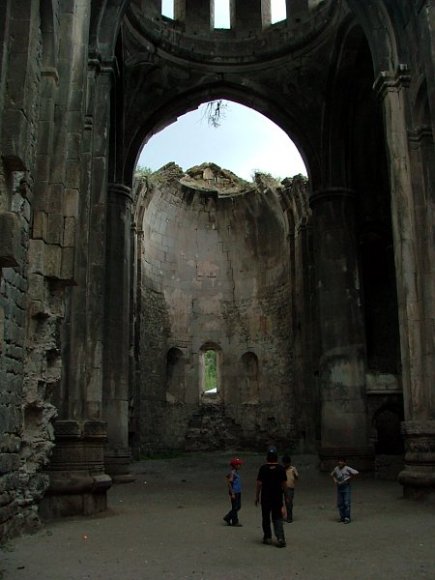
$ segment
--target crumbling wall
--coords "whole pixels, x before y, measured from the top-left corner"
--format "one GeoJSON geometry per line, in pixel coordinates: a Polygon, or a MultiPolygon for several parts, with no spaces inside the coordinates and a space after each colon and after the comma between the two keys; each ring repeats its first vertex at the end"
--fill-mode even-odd
{"type": "Polygon", "coordinates": [[[143,232],[142,274],[139,288],[141,317],[138,370],[141,405],[141,439],[144,447],[215,448],[218,440],[222,446],[236,439],[245,446],[256,446],[271,439],[288,442],[293,439],[295,426],[292,360],[291,290],[287,220],[282,210],[278,183],[267,183],[265,179],[250,184],[212,164],[205,164],[183,173],[170,166],[153,176],[145,213],[143,232]],[[201,390],[201,353],[210,347],[219,350],[219,386],[214,403],[201,390]],[[168,353],[176,348],[183,370],[182,385],[177,389],[168,381],[168,353]],[[248,371],[243,362],[248,355],[258,362],[254,393],[247,391],[248,371]]]}
{"type": "MultiPolygon", "coordinates": [[[[48,485],[47,477],[41,473],[42,466],[47,463],[52,446],[51,421],[55,414],[55,409],[48,401],[50,394],[42,369],[35,364],[35,351],[45,358],[47,354],[47,344],[41,341],[39,332],[32,332],[32,324],[28,326],[29,318],[29,239],[32,211],[25,182],[21,172],[13,172],[12,179],[11,211],[0,214],[0,221],[3,226],[13,223],[12,230],[7,227],[3,228],[2,235],[7,235],[13,242],[9,252],[0,256],[1,267],[0,294],[0,421],[0,519],[0,537],[7,537],[21,531],[31,529],[40,525],[36,507],[48,485]]],[[[53,337],[57,333],[50,333],[48,341],[53,349],[53,337]]],[[[35,321],[33,327],[40,325],[42,321],[35,321]]]]}
{"type": "MultiPolygon", "coordinates": [[[[53,444],[52,420],[57,413],[51,401],[59,381],[61,372],[59,319],[63,316],[63,297],[51,280],[42,274],[43,262],[47,263],[49,257],[32,240],[35,228],[35,179],[39,170],[37,162],[38,150],[45,135],[46,126],[41,121],[41,87],[43,54],[40,15],[34,6],[11,3],[5,8],[7,14],[8,34],[3,39],[4,54],[0,95],[1,114],[0,213],[0,482],[0,541],[16,534],[39,526],[38,504],[48,486],[48,477],[41,471],[49,460],[53,444]]],[[[56,254],[52,253],[51,264],[56,263],[56,254]]]]}

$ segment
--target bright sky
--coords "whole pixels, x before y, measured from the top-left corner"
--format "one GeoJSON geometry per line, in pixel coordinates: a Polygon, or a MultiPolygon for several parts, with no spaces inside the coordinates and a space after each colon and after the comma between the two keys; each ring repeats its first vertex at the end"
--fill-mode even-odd
{"type": "Polygon", "coordinates": [[[296,147],[286,134],[279,127],[262,115],[251,109],[233,102],[226,102],[227,106],[219,128],[211,127],[207,120],[205,103],[197,109],[182,116],[174,123],[152,137],[143,148],[138,164],[150,168],[153,172],[172,160],[185,170],[205,162],[213,162],[225,169],[231,170],[240,177],[250,181],[255,170],[268,173],[278,178],[291,177],[300,173],[307,175],[304,163],[296,147]]]}
{"type": "MultiPolygon", "coordinates": [[[[230,0],[214,0],[215,12],[215,28],[229,28],[230,0]]],[[[271,0],[272,24],[286,18],[286,0],[271,0]]],[[[162,14],[170,18],[174,18],[174,0],[162,0],[162,14]]]]}
{"type": "MultiPolygon", "coordinates": [[[[205,162],[212,162],[224,168],[232,171],[241,178],[251,180],[255,170],[269,173],[276,177],[291,177],[300,173],[307,174],[303,161],[296,147],[284,132],[264,116],[248,108],[233,102],[226,102],[227,106],[219,127],[214,129],[208,122],[205,112],[206,104],[201,105],[198,109],[180,117],[177,121],[150,139],[143,149],[138,164],[150,168],[153,172],[172,160],[185,170],[205,162]]],[[[229,26],[229,0],[215,0],[215,26],[225,28],[229,26]]],[[[272,23],[286,18],[285,0],[272,0],[272,23]]],[[[162,13],[169,17],[173,17],[173,0],[162,0],[162,13]]]]}

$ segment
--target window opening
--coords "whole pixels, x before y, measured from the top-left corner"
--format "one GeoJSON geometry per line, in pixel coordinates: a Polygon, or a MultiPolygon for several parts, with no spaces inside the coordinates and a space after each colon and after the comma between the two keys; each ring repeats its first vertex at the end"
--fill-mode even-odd
{"type": "Polygon", "coordinates": [[[217,354],[215,350],[209,349],[204,354],[204,394],[216,394],[218,385],[217,382],[217,354]]]}
{"type": "Polygon", "coordinates": [[[162,15],[170,19],[174,19],[174,0],[162,0],[162,15]]]}
{"type": "Polygon", "coordinates": [[[214,28],[223,29],[231,29],[230,14],[230,0],[214,0],[214,28]]]}
{"type": "Polygon", "coordinates": [[[286,8],[286,0],[271,0],[271,23],[273,24],[281,21],[287,19],[286,8]]]}

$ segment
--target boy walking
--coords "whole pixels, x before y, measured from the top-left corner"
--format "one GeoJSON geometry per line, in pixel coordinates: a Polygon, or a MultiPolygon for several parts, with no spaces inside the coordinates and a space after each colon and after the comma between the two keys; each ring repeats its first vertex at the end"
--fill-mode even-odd
{"type": "Polygon", "coordinates": [[[346,464],[346,458],[338,458],[338,464],[330,474],[336,484],[337,494],[337,506],[340,517],[340,521],[347,524],[351,522],[351,479],[359,473],[356,469],[352,468],[346,464]]]}
{"type": "Polygon", "coordinates": [[[299,478],[297,468],[291,465],[291,459],[287,454],[282,458],[282,462],[286,471],[287,481],[287,488],[285,494],[285,502],[287,515],[286,522],[291,523],[293,520],[293,503],[294,499],[295,487],[296,483],[299,478]]]}
{"type": "Polygon", "coordinates": [[[236,457],[231,459],[230,464],[231,469],[230,473],[226,475],[226,477],[231,504],[231,509],[223,519],[229,525],[237,527],[241,527],[242,525],[238,519],[238,513],[241,508],[241,494],[242,488],[239,470],[242,464],[242,460],[236,457]]]}

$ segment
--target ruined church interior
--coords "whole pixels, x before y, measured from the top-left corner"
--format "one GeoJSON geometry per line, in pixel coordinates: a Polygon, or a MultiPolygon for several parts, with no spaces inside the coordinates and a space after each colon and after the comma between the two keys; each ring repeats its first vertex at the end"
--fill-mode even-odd
{"type": "Polygon", "coordinates": [[[396,478],[407,501],[431,501],[435,496],[435,226],[435,8],[433,0],[285,0],[286,18],[272,23],[272,0],[229,0],[230,27],[214,27],[214,0],[173,0],[171,17],[162,13],[162,0],[0,0],[0,536],[9,537],[37,527],[42,519],[105,511],[109,487],[131,480],[131,462],[153,454],[234,449],[263,451],[271,443],[292,452],[317,456],[319,470],[329,470],[339,456],[346,456],[356,468],[379,478],[396,478]],[[138,173],[138,159],[150,138],[205,102],[238,102],[265,116],[283,130],[298,147],[309,176],[289,175],[279,180],[259,171],[248,182],[210,159],[187,169],[170,160],[156,172],[138,173]]]}

